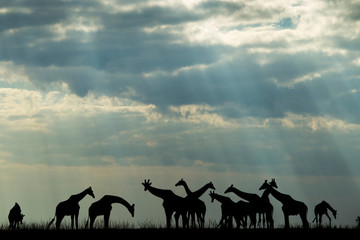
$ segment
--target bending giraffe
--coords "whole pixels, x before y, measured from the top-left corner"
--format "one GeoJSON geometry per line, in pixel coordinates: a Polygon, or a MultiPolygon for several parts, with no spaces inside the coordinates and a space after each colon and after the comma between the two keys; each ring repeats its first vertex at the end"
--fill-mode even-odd
{"type": "Polygon", "coordinates": [[[196,191],[192,192],[185,181],[184,182],[183,177],[179,182],[174,185],[177,186],[183,186],[187,194],[186,198],[190,200],[189,215],[190,216],[187,216],[188,221],[191,216],[191,223],[194,228],[195,224],[195,214],[196,214],[199,227],[204,227],[205,221],[206,207],[205,203],[201,200],[199,198],[205,193],[207,189],[211,189],[215,190],[215,188],[212,182],[210,182],[206,184],[201,188],[196,191]]]}
{"type": "Polygon", "coordinates": [[[86,223],[86,228],[90,219],[90,229],[92,229],[94,223],[97,216],[103,215],[104,217],[104,228],[107,229],[109,224],[109,220],[111,209],[112,211],[112,206],[110,206],[114,203],[118,203],[123,205],[127,208],[130,213],[132,217],[134,217],[135,205],[136,204],[132,204],[132,205],[122,198],[117,196],[108,195],[104,195],[101,199],[91,204],[88,211],[89,215],[87,222],[86,223]]]}
{"type": "Polygon", "coordinates": [[[320,227],[321,227],[322,220],[322,216],[325,214],[328,218],[329,220],[329,224],[331,228],[331,219],[327,211],[329,209],[332,213],[335,219],[336,219],[337,211],[338,210],[336,210],[330,206],[330,204],[325,201],[322,201],[322,202],[316,205],[314,209],[315,218],[314,219],[312,222],[316,221],[317,226],[320,227]]]}
{"type": "Polygon", "coordinates": [[[307,218],[307,214],[308,210],[307,206],[303,202],[295,200],[289,195],[281,193],[274,189],[274,186],[278,187],[277,186],[275,180],[276,179],[272,179],[271,183],[269,184],[266,179],[264,183],[260,188],[260,190],[265,189],[265,193],[267,190],[276,199],[283,204],[282,209],[285,221],[285,226],[283,226],[287,229],[290,228],[289,220],[289,216],[294,215],[300,215],[303,224],[303,228],[308,228],[309,224],[307,218]]]}
{"type": "Polygon", "coordinates": [[[187,227],[187,215],[186,217],[187,208],[186,210],[187,205],[187,201],[186,199],[175,194],[170,190],[156,188],[151,186],[151,183],[149,178],[146,182],[146,179],[142,184],[144,187],[144,191],[148,191],[155,196],[160,198],[163,200],[163,204],[162,204],[165,212],[167,229],[171,227],[171,219],[174,212],[175,212],[176,229],[177,227],[178,229],[178,219],[180,215],[182,217],[183,227],[187,227]]]}
{"type": "Polygon", "coordinates": [[[62,202],[61,202],[57,205],[54,218],[51,220],[47,227],[48,228],[50,227],[52,223],[56,220],[56,229],[59,229],[62,219],[66,216],[71,216],[71,227],[73,230],[74,221],[75,219],[75,225],[77,230],[78,228],[78,217],[80,208],[79,203],[86,195],[89,195],[95,198],[94,194],[91,187],[90,187],[78,194],[72,195],[66,200],[62,202]]]}

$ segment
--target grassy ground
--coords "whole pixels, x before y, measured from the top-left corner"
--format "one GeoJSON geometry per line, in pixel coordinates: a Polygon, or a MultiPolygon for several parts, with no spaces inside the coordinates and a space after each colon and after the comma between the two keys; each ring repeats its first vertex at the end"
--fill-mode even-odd
{"type": "Polygon", "coordinates": [[[293,229],[287,230],[281,229],[265,230],[267,229],[247,230],[240,229],[242,230],[206,229],[181,229],[147,228],[141,229],[110,229],[106,230],[102,229],[85,230],[87,229],[73,230],[66,229],[60,230],[28,229],[24,229],[15,231],[1,230],[0,234],[4,239],[11,238],[29,238],[33,237],[37,239],[65,238],[78,239],[91,239],[95,238],[104,239],[108,238],[135,239],[145,238],[157,240],[164,239],[208,239],[231,239],[235,237],[257,239],[264,238],[277,240],[282,239],[297,238],[295,239],[316,238],[322,239],[331,238],[353,238],[360,233],[360,229],[309,229],[305,230],[301,229],[293,229]]]}
{"type": "Polygon", "coordinates": [[[294,227],[288,230],[282,228],[268,229],[220,229],[214,227],[214,223],[210,223],[204,229],[174,229],[176,228],[166,229],[162,224],[155,224],[150,221],[146,221],[136,224],[124,222],[118,223],[112,222],[109,229],[103,229],[102,221],[95,223],[95,228],[91,230],[84,228],[85,224],[81,222],[80,226],[83,226],[78,230],[71,230],[70,224],[63,224],[60,230],[56,230],[53,225],[50,229],[46,229],[47,224],[46,222],[23,224],[19,230],[8,230],[8,225],[4,225],[0,226],[0,237],[25,238],[36,237],[36,239],[45,239],[62,237],[81,238],[81,239],[98,237],[102,239],[111,237],[128,238],[136,239],[142,237],[150,238],[155,240],[160,239],[183,239],[188,238],[195,239],[220,238],[220,239],[237,237],[249,237],[279,239],[288,239],[289,237],[304,238],[311,238],[318,237],[322,239],[326,238],[351,237],[357,236],[360,232],[360,229],[352,227],[316,228],[303,229],[299,227],[294,227]]]}

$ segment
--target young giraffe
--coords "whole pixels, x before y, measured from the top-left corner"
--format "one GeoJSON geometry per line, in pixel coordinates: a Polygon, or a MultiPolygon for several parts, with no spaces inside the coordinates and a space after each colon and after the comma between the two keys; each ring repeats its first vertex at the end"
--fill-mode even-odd
{"type": "Polygon", "coordinates": [[[108,228],[110,213],[112,209],[112,204],[114,203],[118,203],[123,205],[127,208],[130,213],[132,217],[134,217],[135,205],[135,204],[130,205],[127,201],[120,197],[116,196],[108,195],[104,195],[101,199],[91,204],[88,211],[89,215],[88,219],[86,223],[86,228],[90,219],[90,229],[92,229],[94,223],[97,216],[103,215],[104,217],[104,228],[106,229],[108,228]]]}
{"type": "Polygon", "coordinates": [[[320,227],[321,227],[322,219],[322,215],[324,215],[324,214],[328,217],[329,221],[330,228],[331,226],[331,219],[329,215],[328,214],[327,209],[329,209],[332,213],[335,219],[336,219],[337,211],[329,205],[326,201],[322,201],[322,202],[316,205],[314,209],[315,218],[314,219],[312,222],[316,221],[317,226],[320,227]],[[318,218],[319,216],[319,220],[318,218]]]}
{"type": "MultiPolygon", "coordinates": [[[[266,219],[264,218],[263,217],[263,221],[266,220],[267,226],[267,228],[271,228],[272,229],[274,228],[273,211],[273,206],[270,202],[269,197],[270,191],[264,191],[261,197],[260,198],[260,206],[263,211],[264,211],[266,219]]],[[[270,182],[270,183],[272,187],[277,188],[276,182],[274,181],[270,182]]],[[[263,190],[264,188],[263,189],[264,184],[267,184],[267,180],[265,180],[265,182],[259,189],[259,190],[263,190]]],[[[263,224],[264,226],[264,223],[263,224]]]]}
{"type": "MultiPolygon", "coordinates": [[[[210,182],[206,184],[201,188],[196,191],[192,192],[189,188],[186,182],[182,178],[179,182],[174,185],[177,186],[183,186],[187,194],[186,198],[192,200],[193,204],[193,205],[189,210],[189,215],[190,215],[192,220],[191,222],[193,227],[195,226],[195,219],[194,215],[196,214],[198,222],[198,224],[201,228],[204,227],[206,210],[206,206],[204,202],[203,201],[199,199],[206,191],[207,189],[211,189],[215,190],[215,188],[212,182],[210,182]]],[[[187,217],[189,220],[189,216],[187,217]]]]}
{"type": "Polygon", "coordinates": [[[274,189],[275,183],[276,185],[275,179],[272,179],[272,181],[269,185],[266,180],[263,185],[259,188],[261,189],[265,189],[265,191],[269,191],[270,194],[276,199],[283,204],[282,209],[284,215],[285,223],[285,229],[286,229],[290,228],[289,221],[289,216],[292,215],[300,215],[303,224],[303,228],[308,228],[309,224],[307,219],[307,215],[308,209],[305,203],[295,200],[289,195],[281,193],[274,189]]]}
{"type": "Polygon", "coordinates": [[[71,227],[73,230],[74,220],[75,217],[75,225],[77,230],[78,228],[78,218],[80,206],[79,205],[79,201],[80,201],[87,195],[89,195],[95,198],[94,194],[91,187],[90,187],[78,194],[72,195],[68,199],[64,201],[59,203],[56,208],[55,215],[48,225],[47,228],[49,228],[56,218],[56,229],[59,229],[62,219],[66,216],[71,216],[71,227]]]}
{"type": "Polygon", "coordinates": [[[176,228],[178,228],[178,219],[181,214],[183,225],[183,227],[187,227],[187,220],[186,216],[187,210],[187,201],[186,199],[175,194],[170,190],[161,189],[153,187],[151,185],[150,179],[146,180],[142,184],[144,187],[144,191],[148,191],[155,196],[159,197],[163,200],[163,204],[162,204],[164,208],[166,218],[166,222],[167,228],[171,228],[171,221],[172,215],[175,211],[176,228]]]}

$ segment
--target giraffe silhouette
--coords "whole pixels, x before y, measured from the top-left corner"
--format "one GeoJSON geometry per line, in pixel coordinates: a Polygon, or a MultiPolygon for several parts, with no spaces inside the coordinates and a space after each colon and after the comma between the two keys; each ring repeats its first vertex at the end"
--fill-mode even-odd
{"type": "Polygon", "coordinates": [[[200,198],[208,189],[212,189],[215,190],[215,188],[212,182],[210,182],[206,184],[202,187],[196,191],[192,192],[189,188],[186,182],[182,178],[179,182],[174,185],[177,186],[183,186],[188,196],[191,196],[193,198],[200,198]]]}
{"type": "Polygon", "coordinates": [[[316,205],[314,209],[315,218],[314,219],[312,222],[316,221],[316,223],[318,227],[321,227],[322,221],[322,217],[324,214],[328,217],[329,221],[330,228],[331,226],[331,219],[327,211],[329,209],[332,213],[335,219],[336,219],[337,214],[337,210],[336,210],[330,206],[330,204],[325,201],[322,201],[322,202],[316,205]]]}
{"type": "MultiPolygon", "coordinates": [[[[241,198],[249,202],[251,206],[251,209],[256,213],[254,214],[258,213],[259,218],[258,223],[258,225],[260,225],[261,219],[261,215],[263,215],[265,213],[263,208],[262,206],[261,197],[254,193],[250,193],[244,192],[234,187],[232,183],[231,186],[223,193],[229,193],[231,192],[235,194],[241,198]]],[[[256,222],[252,223],[251,222],[250,228],[252,225],[255,229],[256,227],[256,222]]]]}
{"type": "Polygon", "coordinates": [[[135,205],[135,204],[130,205],[132,204],[129,203],[124,199],[118,196],[108,195],[104,195],[101,199],[91,204],[88,211],[89,215],[88,219],[86,223],[86,228],[90,219],[90,229],[92,229],[94,223],[97,216],[103,215],[104,217],[104,228],[106,229],[108,228],[110,213],[112,209],[112,204],[114,203],[118,203],[123,205],[127,208],[130,213],[132,217],[134,217],[135,205]]]}
{"type": "Polygon", "coordinates": [[[186,198],[190,200],[189,213],[188,217],[187,215],[187,219],[188,221],[190,216],[191,218],[191,223],[192,227],[195,227],[195,217],[194,215],[196,214],[198,222],[199,227],[204,227],[206,210],[206,206],[204,202],[203,201],[199,199],[206,191],[207,189],[211,189],[215,190],[215,188],[212,182],[210,182],[206,184],[202,187],[196,191],[192,192],[185,181],[184,182],[183,178],[177,182],[174,186],[183,186],[187,194],[186,198]]]}
{"type": "MultiPolygon", "coordinates": [[[[263,217],[263,221],[266,220],[266,224],[267,228],[269,228],[273,229],[274,227],[273,210],[273,206],[270,201],[269,197],[270,191],[264,191],[261,197],[260,198],[260,205],[262,210],[264,211],[266,219],[264,218],[263,217]]],[[[277,188],[276,182],[274,181],[273,181],[270,183],[272,187],[277,188]]],[[[261,187],[259,189],[259,190],[263,190],[264,189],[260,189],[261,187]]],[[[266,180],[265,182],[267,182],[266,180]]],[[[264,226],[264,223],[263,224],[264,226]]]]}
{"type": "Polygon", "coordinates": [[[275,199],[282,203],[282,209],[285,221],[285,226],[283,226],[287,229],[290,228],[289,221],[289,216],[292,215],[300,215],[301,221],[302,219],[303,228],[308,228],[309,224],[307,218],[308,206],[307,208],[306,204],[300,201],[295,200],[289,195],[281,193],[273,188],[276,186],[277,189],[277,183],[276,185],[275,179],[272,179],[271,183],[269,184],[266,179],[264,183],[260,188],[260,190],[266,189],[264,190],[269,192],[275,199]]]}
{"type": "Polygon", "coordinates": [[[175,194],[170,190],[166,189],[161,189],[153,187],[151,185],[150,179],[147,180],[143,180],[145,181],[141,184],[144,186],[144,191],[148,191],[155,196],[160,198],[164,201],[163,202],[162,204],[165,212],[166,220],[166,224],[167,228],[171,228],[171,219],[174,212],[175,212],[176,228],[178,228],[178,219],[180,215],[182,217],[183,227],[187,227],[187,215],[186,217],[187,209],[187,201],[186,199],[175,194]]]}
{"type": "Polygon", "coordinates": [[[23,224],[22,223],[23,218],[25,215],[21,213],[21,209],[18,203],[16,201],[15,204],[11,209],[9,212],[8,216],[9,224],[9,228],[10,230],[14,229],[18,229],[19,228],[19,224],[23,224]]]}
{"type": "Polygon", "coordinates": [[[73,230],[74,226],[74,219],[75,221],[75,225],[77,230],[78,228],[78,218],[80,206],[79,205],[79,201],[80,201],[87,195],[89,195],[95,198],[94,194],[91,187],[89,187],[86,189],[78,194],[72,195],[66,200],[61,202],[57,205],[54,218],[51,220],[47,227],[48,228],[50,227],[52,223],[56,220],[56,229],[59,229],[62,219],[66,216],[71,216],[71,227],[73,230]]]}
{"type": "Polygon", "coordinates": [[[234,219],[236,223],[236,228],[240,228],[241,224],[245,229],[246,227],[246,219],[249,214],[250,214],[250,217],[251,221],[256,221],[255,216],[255,215],[249,213],[249,207],[250,207],[248,202],[241,201],[241,200],[235,203],[231,198],[221,195],[218,194],[213,191],[210,191],[211,203],[215,200],[219,201],[221,204],[221,218],[217,227],[222,226],[225,221],[225,227],[228,228],[232,228],[232,221],[234,217],[234,219]]]}

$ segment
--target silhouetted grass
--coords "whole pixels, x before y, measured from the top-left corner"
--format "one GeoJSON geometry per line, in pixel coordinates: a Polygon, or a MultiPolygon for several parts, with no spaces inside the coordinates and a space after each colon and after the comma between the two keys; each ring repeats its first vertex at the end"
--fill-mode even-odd
{"type": "Polygon", "coordinates": [[[135,223],[124,221],[110,221],[110,229],[104,229],[102,220],[95,221],[94,229],[85,229],[85,221],[79,222],[79,230],[72,230],[70,223],[66,222],[62,224],[60,230],[56,230],[53,225],[50,229],[46,229],[48,221],[29,223],[25,223],[21,225],[19,230],[8,230],[8,224],[0,225],[0,236],[7,238],[25,238],[36,237],[36,239],[42,238],[46,239],[61,237],[67,237],[83,239],[98,237],[102,239],[116,236],[119,238],[131,238],[144,237],[157,239],[181,239],[188,238],[195,239],[234,238],[234,236],[238,236],[242,238],[262,238],[287,239],[290,237],[312,237],[310,238],[318,237],[322,239],[338,237],[353,237],[360,233],[360,229],[355,227],[345,226],[335,226],[332,228],[327,227],[319,228],[312,227],[308,229],[304,229],[299,225],[286,230],[282,228],[268,229],[228,229],[216,228],[218,221],[209,220],[203,229],[193,228],[186,229],[176,228],[167,229],[164,223],[154,222],[147,220],[135,223]]]}
{"type": "MultiPolygon", "coordinates": [[[[115,220],[109,222],[109,229],[166,229],[166,224],[162,221],[154,222],[153,220],[148,219],[136,222],[122,221],[113,221],[115,220]]],[[[46,228],[50,220],[49,221],[29,222],[24,222],[21,226],[20,224],[19,230],[52,230],[56,230],[53,223],[49,229],[46,228]]],[[[360,230],[357,226],[350,226],[334,225],[331,227],[328,225],[324,224],[321,228],[317,228],[315,224],[311,224],[309,230],[323,230],[321,231],[330,230],[360,230]]],[[[205,224],[204,229],[213,229],[226,230],[218,227],[218,220],[208,219],[205,224]]],[[[104,228],[104,224],[103,220],[99,217],[94,224],[93,229],[98,230],[96,229],[103,230],[104,228]]],[[[71,226],[70,221],[63,221],[61,224],[61,230],[71,230],[71,226]]],[[[296,225],[291,225],[290,230],[301,230],[306,231],[306,229],[303,229],[301,224],[296,225]]],[[[86,220],[81,220],[83,221],[79,221],[79,230],[88,230],[88,228],[85,228],[86,220]]],[[[9,226],[6,222],[0,225],[0,231],[7,231],[9,226]]],[[[275,226],[275,230],[281,230],[284,226],[280,224],[275,226]]],[[[233,230],[240,231],[251,230],[242,228],[240,229],[231,229],[233,230]]],[[[175,225],[173,221],[171,229],[175,229],[175,225]]],[[[265,230],[267,229],[258,228],[253,231],[261,230],[265,230]]],[[[182,229],[181,222],[179,228],[182,229]]],[[[199,229],[196,226],[195,229],[199,229]]]]}

